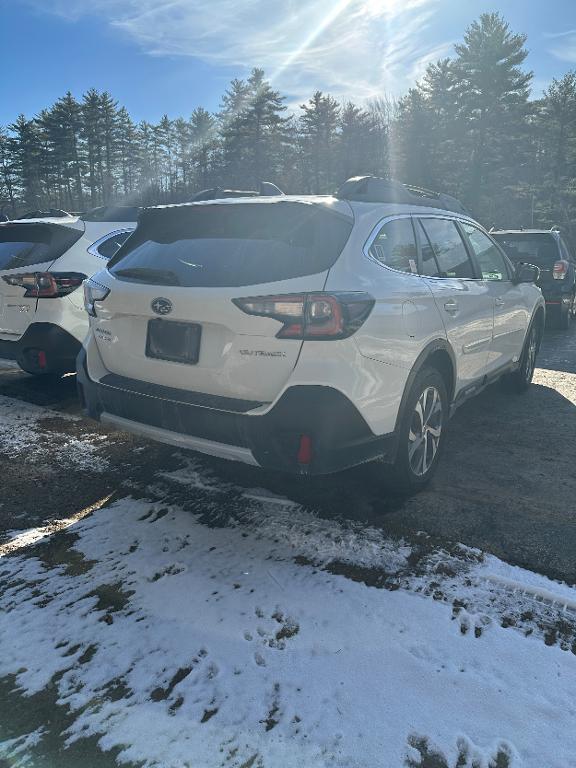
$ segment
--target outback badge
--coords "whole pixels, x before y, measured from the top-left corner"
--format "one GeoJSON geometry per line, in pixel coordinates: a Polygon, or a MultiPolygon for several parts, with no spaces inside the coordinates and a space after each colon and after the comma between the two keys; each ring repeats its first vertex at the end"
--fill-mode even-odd
{"type": "Polygon", "coordinates": [[[154,312],[159,315],[167,315],[171,312],[173,307],[172,302],[168,299],[162,297],[158,297],[151,301],[151,307],[154,312]]]}

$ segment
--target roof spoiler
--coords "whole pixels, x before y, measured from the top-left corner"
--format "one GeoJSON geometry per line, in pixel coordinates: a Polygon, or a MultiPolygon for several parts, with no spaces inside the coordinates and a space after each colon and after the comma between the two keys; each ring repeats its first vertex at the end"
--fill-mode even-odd
{"type": "Polygon", "coordinates": [[[191,198],[190,202],[197,202],[207,200],[242,197],[280,196],[285,195],[276,185],[270,182],[264,181],[260,183],[258,191],[254,190],[247,190],[227,189],[220,187],[216,187],[202,190],[196,194],[191,198]]]}
{"type": "Polygon", "coordinates": [[[463,204],[457,199],[449,195],[406,184],[393,180],[368,175],[353,177],[342,184],[335,195],[338,199],[361,202],[406,204],[443,209],[468,215],[469,213],[463,204]]]}
{"type": "Polygon", "coordinates": [[[103,206],[94,208],[84,213],[80,214],[80,218],[85,221],[94,222],[137,222],[141,208],[134,206],[112,205],[110,206],[103,206]]]}

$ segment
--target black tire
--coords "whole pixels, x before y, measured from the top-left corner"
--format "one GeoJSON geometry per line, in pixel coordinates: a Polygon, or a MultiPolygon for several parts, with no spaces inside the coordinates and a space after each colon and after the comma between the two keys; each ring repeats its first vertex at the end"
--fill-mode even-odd
{"type": "Polygon", "coordinates": [[[532,323],[528,332],[523,349],[518,369],[507,376],[505,381],[507,390],[517,394],[525,393],[532,383],[535,367],[536,359],[540,345],[542,332],[541,323],[536,321],[532,323]]]}
{"type": "Polygon", "coordinates": [[[572,305],[565,310],[561,308],[557,322],[557,327],[562,330],[567,330],[571,327],[572,315],[572,305]]]}
{"type": "Polygon", "coordinates": [[[388,484],[400,493],[409,494],[417,493],[427,485],[435,474],[444,443],[449,411],[449,402],[445,380],[434,367],[425,367],[418,373],[406,400],[398,431],[398,449],[396,459],[391,471],[388,484]],[[419,447],[414,448],[416,441],[412,437],[422,424],[417,405],[428,390],[435,390],[440,408],[428,425],[424,421],[423,426],[428,426],[429,431],[423,432],[425,438],[419,442],[419,447]],[[438,429],[437,440],[434,433],[438,429]]]}

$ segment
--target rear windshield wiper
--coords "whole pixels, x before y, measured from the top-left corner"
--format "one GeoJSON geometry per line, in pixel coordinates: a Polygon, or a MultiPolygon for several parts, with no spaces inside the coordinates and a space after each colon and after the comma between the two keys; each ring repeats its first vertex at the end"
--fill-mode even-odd
{"type": "Polygon", "coordinates": [[[131,267],[133,268],[117,269],[113,270],[113,274],[119,277],[124,277],[130,279],[138,280],[144,282],[154,282],[165,285],[180,285],[180,281],[174,272],[167,270],[162,270],[145,267],[131,267]]]}

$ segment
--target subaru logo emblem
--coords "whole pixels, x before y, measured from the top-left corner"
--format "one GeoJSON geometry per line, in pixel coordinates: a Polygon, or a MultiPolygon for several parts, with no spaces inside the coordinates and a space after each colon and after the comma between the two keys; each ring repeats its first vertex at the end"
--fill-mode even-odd
{"type": "Polygon", "coordinates": [[[171,312],[173,307],[172,302],[168,299],[161,297],[159,297],[154,299],[151,303],[151,307],[154,312],[159,315],[166,315],[171,312]]]}

